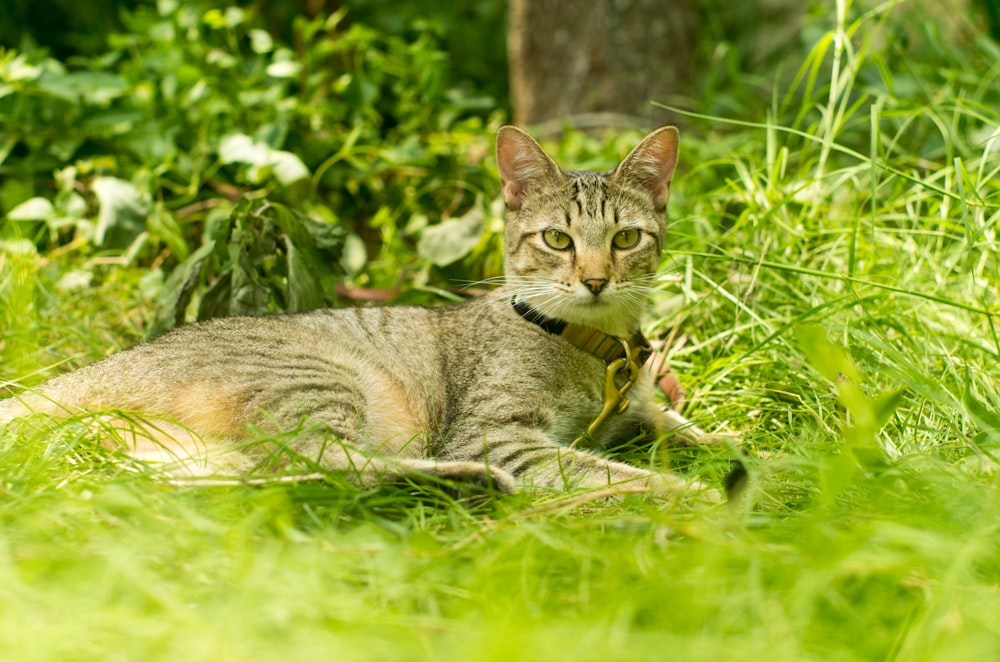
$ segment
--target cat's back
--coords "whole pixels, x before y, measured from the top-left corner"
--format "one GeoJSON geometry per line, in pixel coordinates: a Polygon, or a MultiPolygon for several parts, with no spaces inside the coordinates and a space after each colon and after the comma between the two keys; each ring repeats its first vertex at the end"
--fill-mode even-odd
{"type": "Polygon", "coordinates": [[[163,379],[178,383],[224,377],[229,382],[265,383],[296,375],[335,373],[338,365],[360,370],[390,367],[401,373],[424,370],[436,361],[435,350],[440,314],[434,309],[411,306],[388,306],[328,309],[320,309],[301,313],[217,318],[179,327],[161,336],[114,355],[94,365],[95,370],[124,371],[123,380],[132,381],[138,377],[137,372],[153,373],[163,379]]]}
{"type": "Polygon", "coordinates": [[[352,373],[377,372],[394,374],[404,383],[414,375],[432,375],[439,314],[433,309],[406,306],[321,309],[304,313],[216,318],[178,327],[167,333],[50,380],[34,391],[18,397],[0,405],[0,414],[7,418],[27,412],[57,410],[55,405],[104,406],[152,411],[174,410],[180,393],[193,406],[199,398],[215,399],[204,394],[229,393],[229,399],[251,404],[303,389],[332,388],[340,381],[350,389],[352,373]]]}

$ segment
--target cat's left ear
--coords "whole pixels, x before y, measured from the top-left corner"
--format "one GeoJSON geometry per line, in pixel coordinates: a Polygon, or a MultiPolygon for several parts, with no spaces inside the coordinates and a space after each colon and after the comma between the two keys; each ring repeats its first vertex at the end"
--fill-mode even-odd
{"type": "Polygon", "coordinates": [[[613,175],[615,179],[625,180],[649,192],[658,211],[665,207],[669,194],[670,185],[674,172],[678,155],[679,133],[676,127],[668,126],[655,130],[643,139],[616,168],[613,175]]]}
{"type": "Polygon", "coordinates": [[[520,208],[528,190],[550,185],[562,178],[562,172],[558,166],[542,149],[534,139],[521,129],[511,126],[503,126],[497,134],[496,151],[497,164],[501,180],[504,199],[509,210],[516,210],[520,208]]]}

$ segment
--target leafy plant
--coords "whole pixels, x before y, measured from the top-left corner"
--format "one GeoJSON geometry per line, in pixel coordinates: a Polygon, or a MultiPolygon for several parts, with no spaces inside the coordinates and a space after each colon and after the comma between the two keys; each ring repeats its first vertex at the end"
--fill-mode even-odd
{"type": "MultiPolygon", "coordinates": [[[[295,47],[283,45],[265,31],[253,9],[160,1],[154,10],[144,5],[125,15],[126,33],[109,36],[109,51],[97,57],[71,59],[69,67],[38,52],[5,51],[0,62],[0,107],[6,142],[0,151],[0,171],[8,179],[0,194],[9,234],[32,238],[43,251],[81,237],[83,252],[124,251],[128,262],[169,270],[154,333],[193,316],[314,306],[335,301],[334,284],[345,279],[386,287],[429,281],[438,268],[468,257],[478,241],[435,252],[433,262],[411,260],[423,231],[453,216],[494,214],[481,200],[491,176],[480,167],[488,138],[476,103],[445,85],[434,35],[427,32],[410,41],[381,35],[358,23],[343,28],[344,12],[294,21],[295,47]],[[249,205],[233,207],[240,198],[251,199],[285,219],[278,235],[250,223],[249,205]],[[280,278],[267,254],[273,246],[283,253],[280,278]],[[478,161],[464,162],[471,146],[482,146],[478,161]],[[321,275],[317,281],[297,281],[313,272],[321,275]],[[200,301],[196,309],[183,309],[191,299],[200,301]]],[[[472,271],[495,270],[497,265],[480,254],[472,271]]]]}

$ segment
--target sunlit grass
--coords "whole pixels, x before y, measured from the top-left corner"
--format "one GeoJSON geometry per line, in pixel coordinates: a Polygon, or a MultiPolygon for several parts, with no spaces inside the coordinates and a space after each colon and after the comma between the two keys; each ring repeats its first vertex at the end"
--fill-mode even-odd
{"type": "MultiPolygon", "coordinates": [[[[482,495],[431,485],[359,489],[336,477],[291,484],[183,486],[97,445],[81,421],[13,424],[0,439],[0,647],[10,659],[352,659],[599,660],[708,659],[840,660],[993,659],[1000,651],[1000,341],[996,327],[1000,300],[1000,151],[997,68],[984,67],[983,44],[934,67],[918,61],[898,75],[872,36],[886,18],[878,12],[852,24],[841,4],[838,22],[808,56],[800,75],[767,117],[692,118],[681,139],[683,168],[673,188],[671,235],[663,267],[679,278],[665,280],[650,305],[649,333],[662,336],[678,328],[672,364],[688,391],[688,414],[702,426],[743,430],[745,457],[733,448],[674,450],[670,459],[676,469],[720,485],[735,462],[744,463],[750,479],[741,503],[695,513],[639,495],[482,495]],[[940,68],[949,82],[938,96],[905,95],[901,88],[937,89],[940,68]]],[[[138,270],[103,268],[94,286],[75,290],[62,279],[83,256],[38,254],[5,249],[0,291],[5,334],[0,379],[28,384],[136,341],[149,312],[138,270]]],[[[599,147],[610,163],[631,138],[616,137],[599,147]]],[[[654,459],[648,448],[621,451],[640,464],[654,459]]],[[[574,135],[564,144],[594,150],[593,143],[574,135]]]]}

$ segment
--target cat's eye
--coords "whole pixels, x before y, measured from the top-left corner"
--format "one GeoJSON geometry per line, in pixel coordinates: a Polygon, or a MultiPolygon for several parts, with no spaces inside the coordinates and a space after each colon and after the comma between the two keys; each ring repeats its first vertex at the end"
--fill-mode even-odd
{"type": "Polygon", "coordinates": [[[625,229],[615,235],[612,241],[614,247],[620,249],[626,249],[634,247],[638,243],[640,236],[639,230],[635,229],[625,229]]]}
{"type": "Polygon", "coordinates": [[[557,250],[565,250],[571,247],[572,243],[572,239],[566,234],[557,230],[549,229],[542,232],[542,236],[545,243],[550,247],[557,250]]]}

